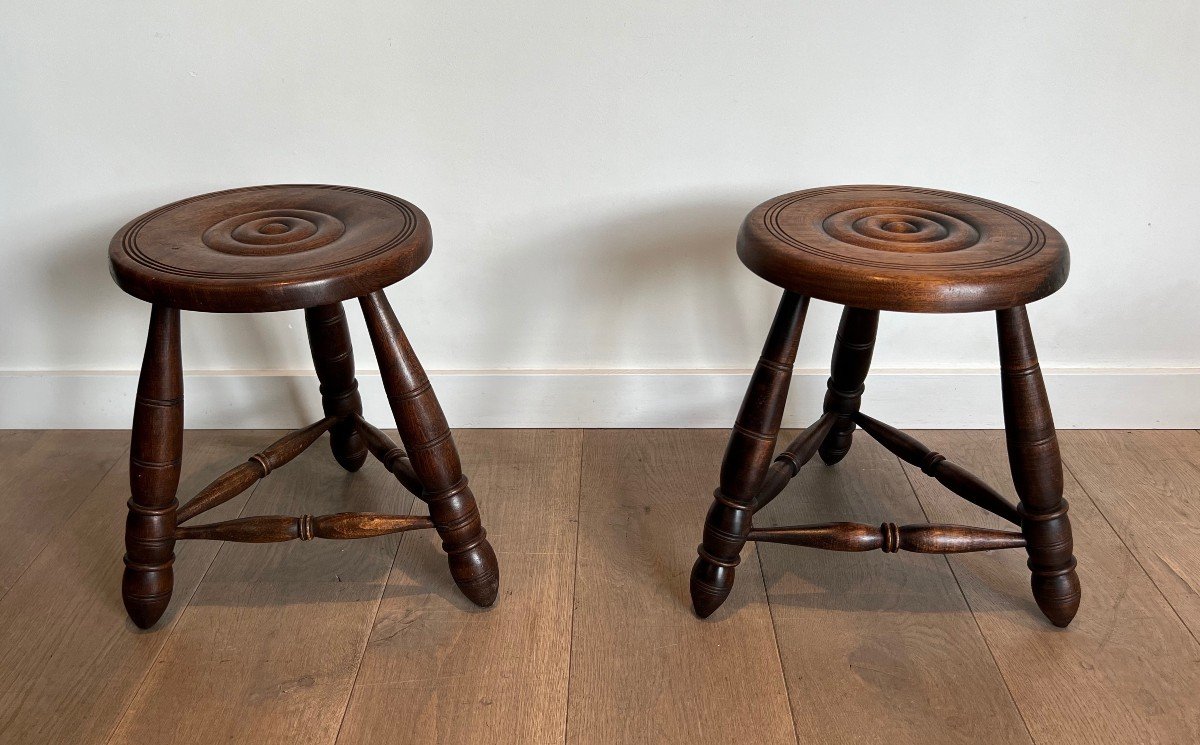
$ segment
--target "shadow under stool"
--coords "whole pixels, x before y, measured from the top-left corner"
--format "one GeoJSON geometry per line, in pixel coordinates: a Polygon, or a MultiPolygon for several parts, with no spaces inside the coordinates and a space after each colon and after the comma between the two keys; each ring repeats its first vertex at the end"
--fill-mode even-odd
{"type": "Polygon", "coordinates": [[[438,530],[453,578],[465,596],[479,606],[490,606],[497,598],[499,575],[496,555],[488,542],[446,420],[427,377],[382,290],[416,271],[430,256],[432,241],[428,218],[414,205],[386,194],[351,187],[314,185],[281,185],[244,188],[206,194],[166,205],[129,222],[113,238],[109,251],[112,276],[123,291],[152,304],[149,335],[139,381],[133,420],[123,599],[129,617],[141,628],[150,628],[162,615],[171,600],[175,541],[192,539],[263,543],[293,540],[364,538],[428,527],[438,530]],[[325,417],[284,437],[216,479],[180,508],[176,497],[182,457],[183,381],[180,342],[180,311],[251,313],[303,309],[325,417]],[[370,452],[407,488],[428,505],[429,516],[346,513],[316,516],[258,516],[200,525],[184,524],[234,497],[297,456],[328,431],[334,459],[348,471],[358,471],[370,452]],[[403,449],[363,419],[349,331],[341,302],[355,297],[361,306],[403,449]]]}
{"type": "Polygon", "coordinates": [[[1068,275],[1069,253],[1063,237],[1047,223],[1009,206],[962,194],[899,186],[837,186],[790,193],[757,206],[745,219],[738,237],[738,256],[755,273],[785,290],[731,433],[689,584],[696,614],[707,618],[728,598],[745,541],[771,542],[838,551],[906,551],[941,554],[1023,547],[1027,551],[1033,596],[1042,612],[1055,626],[1066,627],[1078,611],[1081,593],[1075,567],[1059,449],[1025,306],[1060,289],[1068,275]],[[861,413],[860,404],[870,364],[880,311],[940,313],[996,311],[1008,461],[1020,504],[1015,505],[972,474],[898,430],[861,413]],[[772,500],[816,453],[831,466],[847,455],[856,427],[966,500],[1012,523],[1018,530],[998,530],[952,525],[870,525],[842,522],[773,528],[754,528],[753,515],[772,500]],[[844,305],[822,415],[776,456],[775,447],[809,298],[844,305]]]}

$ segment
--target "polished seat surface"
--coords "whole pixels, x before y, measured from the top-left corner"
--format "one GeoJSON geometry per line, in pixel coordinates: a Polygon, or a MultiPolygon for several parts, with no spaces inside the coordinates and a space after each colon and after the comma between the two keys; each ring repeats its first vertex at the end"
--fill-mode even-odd
{"type": "Polygon", "coordinates": [[[363,296],[399,281],[419,268],[430,255],[432,243],[428,220],[416,206],[391,195],[354,187],[322,185],[273,185],[242,188],[190,197],[144,214],[124,226],[113,238],[109,252],[112,275],[122,289],[140,299],[181,309],[218,312],[261,312],[314,307],[363,296]]]}
{"type": "Polygon", "coordinates": [[[1068,249],[1061,235],[1044,221],[1009,206],[964,194],[905,186],[846,185],[805,190],[777,197],[756,207],[745,219],[738,237],[738,255],[758,275],[786,289],[823,300],[866,309],[923,312],[965,312],[1017,307],[1051,294],[1065,283],[1069,267],[1068,249]]]}

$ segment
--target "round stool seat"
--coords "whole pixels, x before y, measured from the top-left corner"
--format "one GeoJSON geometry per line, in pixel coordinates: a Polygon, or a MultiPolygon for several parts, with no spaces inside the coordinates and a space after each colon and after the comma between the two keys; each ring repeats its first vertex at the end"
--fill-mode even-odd
{"type": "Polygon", "coordinates": [[[387,194],[352,187],[320,185],[278,185],[252,187],[209,193],[175,202],[140,216],[120,229],[109,244],[111,273],[122,290],[149,302],[186,310],[218,312],[263,312],[315,307],[366,295],[410,275],[429,258],[432,242],[428,218],[412,204],[387,194]]]}
{"type": "Polygon", "coordinates": [[[973,196],[913,187],[856,185],[811,189],[781,196],[757,206],[743,222],[738,239],[738,256],[754,273],[788,290],[827,301],[865,309],[919,312],[963,312],[1010,308],[1032,302],[1056,291],[1066,280],[1070,262],[1066,243],[1056,230],[1039,219],[1008,206],[973,196]]]}

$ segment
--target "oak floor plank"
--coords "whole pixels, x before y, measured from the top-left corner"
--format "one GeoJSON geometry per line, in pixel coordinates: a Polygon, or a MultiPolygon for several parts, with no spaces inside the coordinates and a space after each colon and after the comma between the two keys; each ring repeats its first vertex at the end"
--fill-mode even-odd
{"type": "Polygon", "coordinates": [[[1161,431],[1071,431],[1062,433],[1062,445],[1069,469],[1162,592],[1195,637],[1200,639],[1200,434],[1193,430],[1161,431]]]}
{"type": "MultiPolygon", "coordinates": [[[[1024,550],[1011,550],[952,556],[950,562],[1034,739],[1040,743],[1194,743],[1200,741],[1200,646],[1171,610],[1166,601],[1076,481],[1067,472],[1065,494],[1068,501],[1084,598],[1077,616],[1068,630],[1055,629],[1042,617],[1032,599],[1024,550]]],[[[975,473],[1015,502],[1007,465],[1003,431],[913,433],[926,444],[975,473]]],[[[906,467],[930,521],[1007,528],[1007,523],[954,496],[914,468],[906,467]]],[[[1143,492],[1142,499],[1153,500],[1155,495],[1143,492]]]]}
{"type": "MultiPolygon", "coordinates": [[[[243,742],[334,743],[389,569],[403,533],[369,539],[295,541],[271,544],[198,542],[221,548],[110,741],[114,743],[188,743],[243,742]]],[[[414,498],[373,458],[355,475],[336,465],[324,438],[303,454],[262,481],[242,513],[246,514],[320,515],[347,511],[408,513],[414,498]]]]}
{"type": "Polygon", "coordinates": [[[689,575],[728,432],[711,430],[596,431],[585,433],[568,728],[568,743],[731,743],[752,739],[757,743],[795,743],[795,733],[757,557],[752,545],[743,554],[736,585],[726,604],[705,622],[693,616],[687,594],[689,575]]]}
{"type": "MultiPolygon", "coordinates": [[[[759,550],[800,742],[859,743],[885,731],[887,743],[1030,743],[1030,737],[948,564],[940,557],[904,553],[842,553],[763,543],[759,550]]],[[[906,524],[927,522],[897,459],[860,431],[848,456],[833,468],[816,459],[802,470],[783,493],[755,517],[755,527],[847,521],[877,525],[883,522],[906,524]]]]}
{"type": "Polygon", "coordinates": [[[489,538],[498,554],[502,588],[496,605],[486,610],[471,605],[451,583],[436,534],[410,534],[402,545],[390,577],[339,738],[344,743],[562,743],[565,728],[579,491],[582,432],[567,430],[463,430],[455,433],[489,538]]]}
{"type": "MultiPolygon", "coordinates": [[[[127,620],[120,598],[125,507],[129,494],[127,462],[123,459],[96,486],[77,509],[48,540],[46,546],[0,602],[0,743],[102,743],[120,718],[216,552],[216,546],[194,543],[176,548],[174,600],[156,629],[142,633],[127,620]]],[[[189,496],[263,443],[262,432],[190,432],[186,434],[180,494],[189,496]]],[[[244,495],[213,511],[216,519],[234,517],[246,499],[244,495]]]]}
{"type": "Polygon", "coordinates": [[[126,452],[129,441],[128,433],[116,431],[87,432],[59,430],[0,430],[0,598],[28,567],[49,538],[88,496],[104,476],[126,452]]]}

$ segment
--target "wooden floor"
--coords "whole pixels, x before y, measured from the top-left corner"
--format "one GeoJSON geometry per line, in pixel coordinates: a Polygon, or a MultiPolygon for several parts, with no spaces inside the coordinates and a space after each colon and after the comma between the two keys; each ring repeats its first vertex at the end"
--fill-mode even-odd
{"type": "MultiPolygon", "coordinates": [[[[1023,551],[937,557],[907,554],[836,554],[776,545],[747,547],[731,599],[706,623],[691,615],[685,590],[726,433],[706,430],[463,430],[456,435],[502,569],[502,592],[495,608],[479,611],[458,595],[430,531],[370,540],[244,545],[191,541],[178,546],[174,603],[157,629],[140,633],[126,619],[118,594],[127,481],[127,435],[119,432],[0,432],[0,743],[697,743],[1198,743],[1200,732],[1200,435],[1194,431],[1069,431],[1061,434],[1084,600],[1072,628],[1058,631],[1043,620],[1030,598],[1023,551]]],[[[845,520],[1003,525],[900,462],[860,434],[848,458],[834,469],[812,464],[758,518],[758,525],[845,520]]],[[[374,462],[353,476],[340,470],[321,443],[213,516],[407,510],[413,500],[374,462]]],[[[275,432],[196,432],[186,434],[183,497],[273,439],[275,432]]],[[[920,438],[1011,494],[999,431],[918,433],[920,438]]]]}

